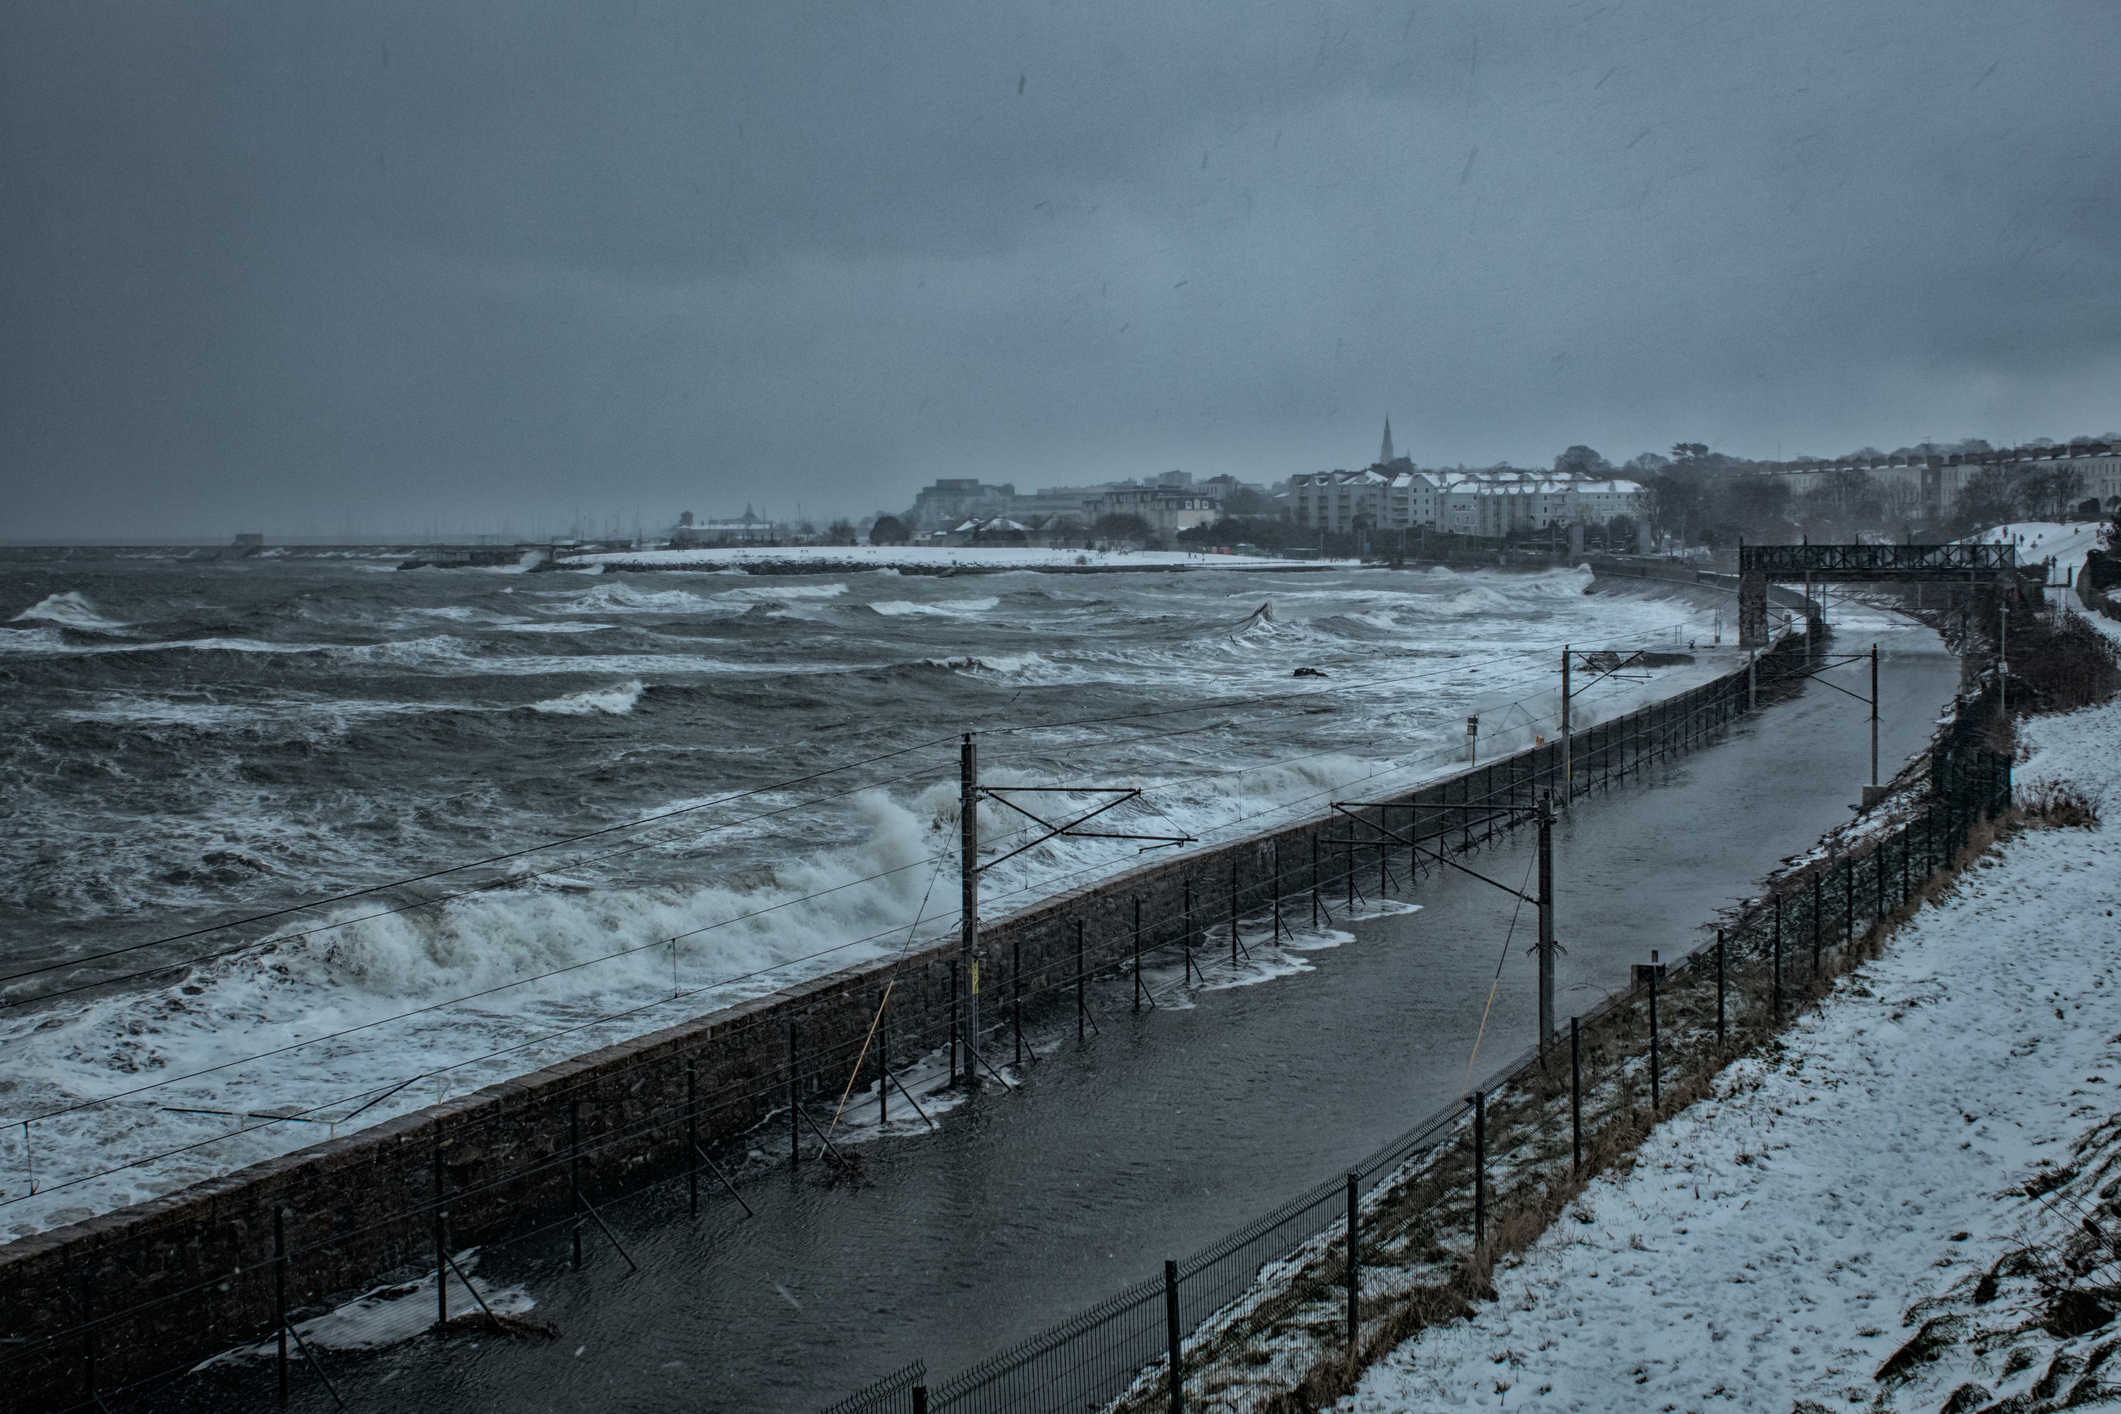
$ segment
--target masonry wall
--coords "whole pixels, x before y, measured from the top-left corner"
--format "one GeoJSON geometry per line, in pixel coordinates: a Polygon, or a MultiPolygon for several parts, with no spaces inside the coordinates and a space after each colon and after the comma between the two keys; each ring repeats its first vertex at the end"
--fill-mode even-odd
{"type": "MultiPolygon", "coordinates": [[[[576,1193],[593,1207],[656,1182],[698,1183],[701,1201],[726,1201],[700,1156],[757,1145],[787,1154],[791,1128],[814,1153],[817,1139],[797,1103],[836,1100],[861,1056],[857,1087],[873,1082],[883,1046],[893,1067],[949,1042],[959,997],[954,941],[892,961],[848,969],[582,1056],[221,1178],[0,1248],[0,1410],[89,1407],[96,1392],[151,1380],[272,1330],[392,1273],[432,1267],[438,1239],[453,1249],[577,1221],[576,1193]]],[[[1278,898],[1287,916],[1308,923],[1314,895],[1337,918],[1352,884],[1369,894],[1385,867],[1400,879],[1438,866],[1412,847],[1457,855],[1531,820],[1542,791],[1562,792],[1563,745],[1552,741],[1408,792],[1226,845],[1189,851],[1044,901],[983,928],[983,1049],[1005,1055],[1016,997],[1035,1014],[1071,1007],[1076,976],[1127,965],[1139,950],[1199,945],[1236,910],[1257,934],[1278,898]]],[[[1748,707],[1744,670],[1576,734],[1568,748],[1572,797],[1621,781],[1653,760],[1701,740],[1748,707]]],[[[1803,673],[1804,640],[1787,640],[1762,657],[1762,693],[1803,673]]]]}

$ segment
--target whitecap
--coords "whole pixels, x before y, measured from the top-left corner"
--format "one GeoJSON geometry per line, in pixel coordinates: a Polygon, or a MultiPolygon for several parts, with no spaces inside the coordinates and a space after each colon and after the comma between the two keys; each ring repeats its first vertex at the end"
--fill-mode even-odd
{"type": "Polygon", "coordinates": [[[616,625],[573,621],[564,621],[549,623],[539,623],[531,622],[494,625],[497,631],[524,633],[584,633],[615,629],[616,625]]]}
{"type": "Polygon", "coordinates": [[[126,628],[127,624],[104,617],[80,591],[63,591],[48,596],[37,604],[13,617],[15,621],[36,620],[59,624],[71,628],[89,630],[112,630],[126,628]]]}
{"type": "Polygon", "coordinates": [[[585,716],[597,714],[620,715],[630,713],[645,689],[640,680],[631,680],[608,688],[591,689],[532,704],[532,710],[545,714],[585,716]]]}
{"type": "Polygon", "coordinates": [[[873,603],[868,606],[874,613],[888,617],[896,617],[918,615],[952,617],[972,617],[995,608],[1000,601],[997,597],[980,598],[926,603],[911,601],[885,601],[873,603]]]}

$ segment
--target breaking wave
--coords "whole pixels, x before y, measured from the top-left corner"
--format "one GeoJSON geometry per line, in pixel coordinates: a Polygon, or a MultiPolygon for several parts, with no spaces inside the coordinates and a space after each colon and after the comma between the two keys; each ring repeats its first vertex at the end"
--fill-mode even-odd
{"type": "Polygon", "coordinates": [[[15,621],[38,620],[80,630],[107,631],[126,628],[130,625],[104,617],[85,596],[77,591],[62,591],[48,596],[42,601],[14,616],[15,621]]]}
{"type": "Polygon", "coordinates": [[[533,704],[531,710],[546,714],[582,716],[597,715],[622,715],[631,712],[644,690],[642,681],[632,680],[609,688],[588,690],[533,704]]]}

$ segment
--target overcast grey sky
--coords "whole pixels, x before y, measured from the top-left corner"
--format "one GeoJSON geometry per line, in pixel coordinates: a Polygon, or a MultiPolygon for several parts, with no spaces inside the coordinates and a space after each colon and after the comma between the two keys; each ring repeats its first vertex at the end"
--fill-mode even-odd
{"type": "Polygon", "coordinates": [[[2121,424],[2120,10],[2106,0],[1879,0],[1849,3],[1015,3],[827,4],[6,2],[0,14],[0,537],[342,532],[435,524],[527,528],[758,508],[815,515],[899,507],[936,475],[1047,486],[1179,468],[1259,479],[1369,461],[1388,412],[1400,447],[1422,463],[1542,463],[1577,441],[1617,459],[1684,439],[1761,457],[1947,439],[2086,435],[2121,424]]]}

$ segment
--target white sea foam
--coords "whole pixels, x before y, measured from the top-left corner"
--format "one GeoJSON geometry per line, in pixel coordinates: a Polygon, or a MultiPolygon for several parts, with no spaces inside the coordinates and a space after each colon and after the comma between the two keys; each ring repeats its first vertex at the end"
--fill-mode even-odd
{"type": "Polygon", "coordinates": [[[767,602],[832,599],[847,595],[850,587],[842,582],[819,585],[768,582],[720,591],[713,595],[714,600],[725,602],[767,602]]]}
{"type": "Polygon", "coordinates": [[[18,621],[39,620],[82,630],[114,630],[130,626],[108,618],[101,614],[87,597],[78,591],[62,591],[48,596],[37,604],[13,617],[18,621]]]}
{"type": "Polygon", "coordinates": [[[586,593],[572,594],[559,602],[539,605],[541,612],[578,614],[653,613],[677,613],[696,612],[709,607],[709,601],[682,589],[646,591],[622,579],[596,585],[586,593]]]}
{"type": "Polygon", "coordinates": [[[902,601],[886,601],[873,603],[868,607],[875,613],[888,617],[917,616],[921,615],[964,618],[975,617],[996,607],[1000,601],[996,596],[972,599],[932,602],[902,601]]]}
{"type": "Polygon", "coordinates": [[[562,621],[549,623],[535,622],[495,624],[497,631],[523,633],[584,633],[611,630],[618,626],[610,624],[573,621],[562,621]]]}
{"type": "MultiPolygon", "coordinates": [[[[42,651],[58,651],[78,656],[129,654],[163,651],[220,652],[260,654],[293,654],[329,652],[339,645],[302,642],[270,642],[251,639],[217,637],[168,641],[85,644],[66,643],[53,635],[41,640],[36,646],[42,651]]],[[[13,634],[0,639],[0,646],[21,648],[15,640],[30,637],[25,634],[13,634]]]]}
{"type": "Polygon", "coordinates": [[[644,690],[642,682],[636,679],[603,689],[593,689],[534,704],[532,710],[553,715],[621,715],[631,712],[644,690]]]}

